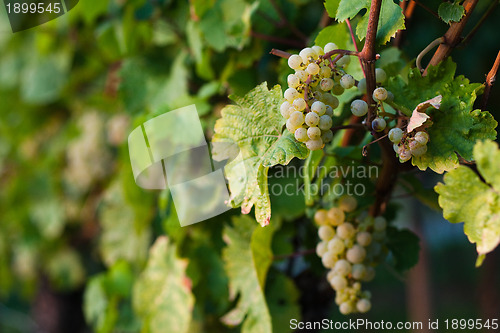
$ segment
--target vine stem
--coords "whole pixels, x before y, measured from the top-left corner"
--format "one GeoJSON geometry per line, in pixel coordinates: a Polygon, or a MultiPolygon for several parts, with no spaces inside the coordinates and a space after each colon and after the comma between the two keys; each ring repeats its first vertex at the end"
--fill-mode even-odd
{"type": "Polygon", "coordinates": [[[443,37],[445,41],[438,48],[434,54],[423,74],[425,76],[430,66],[435,66],[450,55],[452,49],[458,45],[461,39],[461,35],[467,22],[470,17],[472,12],[476,5],[479,0],[464,0],[463,6],[465,10],[465,14],[463,18],[458,22],[451,23],[450,27],[443,37]]]}
{"type": "Polygon", "coordinates": [[[497,54],[497,55],[496,59],[489,73],[487,74],[486,79],[485,88],[482,100],[481,106],[481,110],[485,110],[487,105],[491,89],[496,80],[496,76],[500,65],[500,50],[497,54]]]}
{"type": "Polygon", "coordinates": [[[289,53],[278,49],[274,49],[274,47],[270,52],[270,54],[280,57],[288,59],[292,54],[289,53]]]}

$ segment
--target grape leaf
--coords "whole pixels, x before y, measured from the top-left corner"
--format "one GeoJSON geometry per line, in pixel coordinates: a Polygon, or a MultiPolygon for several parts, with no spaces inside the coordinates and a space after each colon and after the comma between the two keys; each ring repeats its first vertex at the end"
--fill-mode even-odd
{"type": "Polygon", "coordinates": [[[176,253],[176,246],[170,243],[167,237],[163,236],[158,238],[153,246],[151,247],[150,254],[146,268],[139,277],[133,288],[133,304],[135,311],[143,321],[143,330],[140,332],[154,333],[173,332],[184,333],[188,331],[191,320],[194,303],[194,298],[191,292],[190,286],[190,282],[184,273],[187,265],[187,261],[177,258],[176,253]]]}
{"type": "Polygon", "coordinates": [[[460,5],[459,1],[454,1],[453,3],[447,2],[442,2],[438,8],[438,14],[439,16],[444,22],[449,24],[451,21],[458,22],[459,22],[464,15],[465,11],[464,6],[460,5]]]}
{"type": "Polygon", "coordinates": [[[401,230],[391,227],[387,229],[388,242],[387,246],[393,255],[395,260],[394,267],[397,270],[402,272],[411,268],[418,262],[420,248],[419,241],[419,237],[409,230],[401,230]]]}
{"type": "Polygon", "coordinates": [[[325,8],[326,9],[328,14],[331,18],[335,18],[339,6],[340,0],[325,0],[324,4],[325,8]]]}
{"type": "MultiPolygon", "coordinates": [[[[383,0],[381,7],[379,20],[376,39],[379,44],[386,44],[395,35],[398,30],[405,29],[404,18],[401,7],[392,0],[383,0]]],[[[357,36],[361,40],[365,38],[367,29],[371,2],[370,0],[342,0],[338,7],[336,18],[339,21],[344,21],[347,19],[351,19],[358,14],[361,10],[366,9],[357,26],[356,31],[357,36]]]]}
{"type": "Polygon", "coordinates": [[[283,327],[289,327],[291,318],[299,320],[301,315],[300,308],[298,302],[300,294],[292,279],[283,274],[279,273],[276,276],[272,276],[273,278],[266,289],[266,296],[268,303],[269,310],[271,314],[273,327],[273,332],[283,332],[283,327]]]}
{"type": "Polygon", "coordinates": [[[484,142],[478,141],[474,147],[473,155],[476,160],[478,171],[485,181],[484,183],[473,170],[462,165],[444,175],[444,183],[436,185],[435,190],[439,195],[439,204],[443,209],[443,215],[449,222],[454,223],[464,222],[464,232],[468,237],[471,243],[477,243],[477,251],[481,256],[491,251],[500,243],[500,151],[493,141],[488,140],[484,142]]]}
{"type": "Polygon", "coordinates": [[[406,107],[412,111],[420,103],[438,95],[444,96],[439,110],[432,108],[427,109],[426,112],[431,118],[433,125],[427,129],[430,137],[427,153],[420,157],[413,157],[412,163],[422,170],[429,168],[438,173],[455,169],[459,164],[458,154],[467,160],[471,160],[473,148],[476,140],[495,139],[497,122],[488,111],[473,110],[473,105],[478,93],[483,87],[478,83],[471,83],[463,76],[455,76],[456,64],[449,58],[437,66],[429,68],[427,76],[423,77],[418,69],[410,70],[408,77],[408,84],[399,76],[390,79],[387,87],[395,96],[395,103],[406,107]]]}
{"type": "Polygon", "coordinates": [[[269,91],[265,82],[248,93],[245,97],[231,97],[237,105],[228,105],[222,111],[222,118],[215,123],[215,134],[212,141],[214,143],[212,154],[214,159],[219,161],[227,158],[227,146],[222,143],[237,144],[240,151],[238,156],[226,165],[225,172],[231,194],[231,206],[236,207],[242,207],[242,213],[249,213],[253,205],[255,205],[255,215],[258,222],[262,225],[266,225],[270,222],[271,212],[267,175],[269,167],[278,164],[287,165],[293,157],[297,157],[303,159],[307,157],[308,151],[304,144],[297,142],[287,130],[282,135],[282,130],[285,120],[280,114],[279,107],[283,99],[280,86],[276,86],[269,91]]]}
{"type": "Polygon", "coordinates": [[[228,246],[224,248],[222,253],[229,280],[230,299],[234,300],[239,293],[239,298],[236,307],[224,316],[221,320],[226,324],[232,326],[238,325],[243,322],[241,333],[272,333],[272,327],[271,318],[264,294],[265,282],[268,269],[272,262],[271,242],[274,228],[258,228],[250,217],[242,216],[233,218],[233,226],[225,226],[223,234],[224,239],[228,246]]]}

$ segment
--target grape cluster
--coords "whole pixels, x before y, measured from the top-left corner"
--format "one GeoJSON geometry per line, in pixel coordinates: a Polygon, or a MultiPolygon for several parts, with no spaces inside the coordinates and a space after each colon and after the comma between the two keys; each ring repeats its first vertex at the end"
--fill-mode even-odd
{"type": "Polygon", "coordinates": [[[333,43],[327,43],[324,49],[319,46],[315,46],[301,50],[298,54],[291,55],[288,59],[288,65],[295,70],[295,74],[290,74],[287,79],[288,87],[284,93],[286,101],[282,103],[280,108],[281,114],[287,120],[286,125],[288,131],[292,133],[299,142],[304,142],[309,150],[317,150],[322,148],[324,144],[332,141],[333,135],[331,130],[332,124],[333,110],[339,106],[339,101],[336,96],[341,95],[345,89],[351,89],[355,84],[355,79],[350,75],[345,73],[345,69],[351,61],[348,55],[332,59],[327,53],[339,48],[333,43]]]}
{"type": "Polygon", "coordinates": [[[385,255],[384,241],[386,237],[386,219],[380,216],[375,218],[368,216],[363,216],[355,213],[357,202],[354,197],[344,197],[339,203],[338,207],[333,207],[328,210],[322,209],[317,210],[314,216],[314,220],[319,226],[318,235],[321,240],[317,245],[316,252],[321,259],[324,267],[330,269],[327,275],[328,282],[336,292],[335,302],[339,307],[340,312],[345,315],[358,312],[364,313],[370,310],[371,306],[370,300],[371,296],[370,292],[361,290],[361,283],[371,281],[375,275],[374,267],[385,255]]]}
{"type": "Polygon", "coordinates": [[[421,156],[427,152],[427,142],[429,141],[429,137],[428,133],[424,130],[417,131],[413,131],[410,133],[404,133],[402,129],[398,128],[392,128],[388,134],[389,140],[393,143],[393,147],[401,162],[403,163],[409,160],[413,156],[417,157],[421,156]]]}

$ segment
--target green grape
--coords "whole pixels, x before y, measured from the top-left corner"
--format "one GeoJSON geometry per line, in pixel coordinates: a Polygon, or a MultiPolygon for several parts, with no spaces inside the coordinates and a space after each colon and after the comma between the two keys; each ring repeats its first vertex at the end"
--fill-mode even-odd
{"type": "Polygon", "coordinates": [[[301,82],[306,82],[307,79],[309,74],[304,70],[298,70],[297,72],[296,70],[295,76],[297,76],[301,82]]]}
{"type": "Polygon", "coordinates": [[[375,71],[376,82],[379,84],[381,84],[385,82],[387,78],[386,72],[381,68],[376,68],[375,71]]]}
{"type": "Polygon", "coordinates": [[[363,78],[358,82],[358,89],[362,94],[366,94],[367,90],[366,89],[366,80],[367,79],[363,78]]]}
{"type": "Polygon", "coordinates": [[[294,135],[297,141],[301,142],[305,142],[309,139],[307,135],[307,129],[303,127],[300,127],[295,130],[294,135]]]}
{"type": "Polygon", "coordinates": [[[333,117],[333,110],[332,106],[327,103],[324,104],[326,104],[325,115],[328,115],[329,117],[333,117]]]}
{"type": "Polygon", "coordinates": [[[394,99],[394,95],[391,91],[387,91],[387,97],[386,101],[388,102],[392,102],[394,99]]]}
{"type": "Polygon", "coordinates": [[[330,78],[331,76],[331,71],[330,67],[322,65],[320,68],[319,76],[322,78],[330,78]]]}
{"type": "Polygon", "coordinates": [[[333,50],[339,49],[337,45],[335,43],[331,42],[329,43],[327,43],[324,48],[324,52],[327,53],[333,50]]]}
{"type": "Polygon", "coordinates": [[[338,96],[343,94],[344,92],[344,88],[339,84],[335,84],[331,90],[332,94],[336,95],[338,96]]]}
{"type": "MultiPolygon", "coordinates": [[[[318,126],[320,129],[325,131],[330,130],[330,129],[332,126],[332,118],[326,114],[319,117],[318,122],[318,126]]],[[[310,112],[313,113],[315,112],[310,112]]],[[[307,119],[307,116],[306,117],[307,119]]]]}
{"type": "Polygon", "coordinates": [[[320,239],[324,241],[328,241],[332,239],[335,235],[335,230],[330,226],[326,225],[322,225],[318,230],[318,235],[320,239]]]}
{"type": "Polygon", "coordinates": [[[315,75],[319,73],[319,66],[315,63],[311,63],[307,66],[306,71],[307,73],[311,75],[315,75]]]}
{"type": "Polygon", "coordinates": [[[329,281],[334,290],[341,290],[346,288],[348,284],[348,283],[345,277],[338,275],[336,275],[329,281]]]}
{"type": "Polygon", "coordinates": [[[323,266],[327,268],[333,268],[335,264],[336,260],[336,255],[331,252],[332,251],[328,251],[324,253],[322,257],[321,256],[323,266]]]}
{"type": "Polygon", "coordinates": [[[351,273],[353,278],[357,280],[362,280],[366,272],[366,268],[365,265],[361,264],[354,264],[353,266],[352,264],[351,273]]]}
{"type": "Polygon", "coordinates": [[[347,213],[352,212],[356,209],[357,205],[357,201],[354,197],[350,196],[345,196],[341,198],[339,202],[339,207],[342,211],[347,212],[347,213]]]}
{"type": "Polygon", "coordinates": [[[290,108],[293,106],[287,101],[283,102],[280,107],[280,112],[282,116],[286,119],[288,119],[290,116],[290,108]]]}
{"type": "Polygon", "coordinates": [[[321,139],[324,143],[328,143],[332,141],[333,139],[333,132],[330,130],[325,130],[327,131],[322,131],[321,139]]]}
{"type": "Polygon", "coordinates": [[[376,117],[372,122],[372,128],[374,131],[379,132],[383,131],[386,127],[386,123],[385,119],[380,117],[376,117]]]}
{"type": "Polygon", "coordinates": [[[320,209],[316,211],[314,217],[314,221],[315,221],[317,225],[325,225],[329,223],[328,221],[327,212],[325,209],[320,209]]]}
{"type": "Polygon", "coordinates": [[[301,56],[294,54],[295,55],[291,55],[288,59],[288,64],[291,69],[297,70],[301,68],[302,64],[302,60],[301,56]]]}
{"type": "Polygon", "coordinates": [[[373,92],[373,99],[376,101],[383,101],[387,99],[388,94],[386,89],[382,87],[377,87],[373,92]]]}
{"type": "Polygon", "coordinates": [[[412,156],[418,157],[424,155],[427,151],[427,145],[421,145],[416,148],[410,149],[410,152],[412,156]]]}
{"type": "MultiPolygon", "coordinates": [[[[307,125],[312,127],[317,126],[320,121],[320,117],[314,112],[310,112],[306,114],[305,118],[305,122],[307,125]]],[[[311,139],[314,139],[318,137],[316,137],[311,137],[311,139]]]]}
{"type": "Polygon", "coordinates": [[[363,262],[366,256],[366,250],[361,246],[357,244],[356,244],[347,250],[346,255],[347,260],[354,264],[358,264],[363,262]]]}
{"type": "Polygon", "coordinates": [[[353,76],[348,74],[344,75],[343,75],[340,80],[340,85],[345,89],[349,89],[353,87],[355,83],[355,80],[353,76]]]}
{"type": "Polygon", "coordinates": [[[319,101],[315,101],[312,105],[310,110],[316,113],[320,116],[324,115],[324,114],[326,110],[326,106],[323,102],[319,101]]]}
{"type": "Polygon", "coordinates": [[[350,64],[351,60],[350,57],[351,56],[345,55],[339,59],[336,63],[337,66],[342,67],[346,67],[350,64]]]}
{"type": "Polygon", "coordinates": [[[344,302],[340,304],[339,309],[340,313],[344,315],[347,315],[353,312],[353,306],[348,302],[344,302]]]}
{"type": "Polygon", "coordinates": [[[356,303],[356,308],[360,313],[364,313],[368,312],[371,308],[371,302],[367,299],[363,299],[365,298],[361,299],[356,303]]]}
{"type": "Polygon", "coordinates": [[[368,111],[368,104],[364,101],[359,99],[355,99],[351,104],[351,111],[353,115],[360,117],[365,116],[368,111]]]}
{"type": "Polygon", "coordinates": [[[300,79],[296,76],[297,75],[292,74],[288,75],[287,80],[288,86],[292,88],[297,88],[300,84],[300,79]]]}
{"type": "Polygon", "coordinates": [[[363,280],[364,281],[368,282],[374,279],[376,273],[374,268],[370,266],[369,266],[367,267],[366,268],[365,274],[363,280]]]}
{"type": "MultiPolygon", "coordinates": [[[[338,107],[339,106],[339,102],[338,98],[329,93],[325,93],[322,97],[322,101],[326,104],[331,106],[330,107],[332,108],[332,111],[338,107]]],[[[333,116],[333,111],[332,114],[333,116]]]]}
{"type": "Polygon", "coordinates": [[[302,62],[307,65],[310,61],[310,60],[314,60],[315,56],[317,59],[317,54],[314,52],[312,48],[304,48],[299,52],[299,56],[302,58],[302,62]]]}
{"type": "Polygon", "coordinates": [[[299,97],[299,95],[298,91],[294,88],[289,88],[285,90],[284,95],[285,99],[291,103],[292,103],[294,99],[299,97]]]}
{"type": "Polygon", "coordinates": [[[306,143],[306,147],[310,150],[312,151],[321,149],[323,146],[323,141],[320,139],[316,139],[318,140],[308,140],[306,143]]]}
{"type": "Polygon", "coordinates": [[[335,226],[339,226],[344,223],[345,219],[345,215],[344,211],[337,207],[331,207],[327,212],[327,216],[329,223],[335,226]]]}
{"type": "Polygon", "coordinates": [[[294,125],[289,117],[286,122],[286,127],[289,132],[294,134],[297,129],[302,127],[300,126],[302,125],[294,125]]]}
{"type": "Polygon", "coordinates": [[[293,106],[299,111],[303,111],[306,107],[306,103],[304,99],[299,97],[300,98],[296,98],[293,102],[293,106]]]}
{"type": "Polygon", "coordinates": [[[336,255],[339,254],[343,253],[345,249],[345,246],[344,241],[337,236],[335,236],[327,243],[328,251],[330,251],[336,255]]]}
{"type": "Polygon", "coordinates": [[[415,135],[414,139],[422,145],[426,145],[429,140],[429,136],[427,132],[423,131],[418,131],[415,135]]]}
{"type": "Polygon", "coordinates": [[[399,153],[399,145],[397,144],[393,144],[393,149],[398,155],[399,153]]]}
{"type": "Polygon", "coordinates": [[[289,120],[291,123],[291,125],[297,128],[304,124],[304,115],[302,112],[298,111],[294,111],[294,112],[290,114],[290,116],[289,120]]]}
{"type": "Polygon", "coordinates": [[[316,254],[320,257],[321,257],[326,253],[328,249],[327,246],[327,242],[323,241],[321,242],[319,242],[316,247],[316,254]]]}
{"type": "Polygon", "coordinates": [[[389,140],[394,143],[396,143],[396,144],[400,142],[403,136],[404,132],[399,128],[393,128],[389,131],[388,136],[389,140]]]}
{"type": "Polygon", "coordinates": [[[348,261],[344,259],[341,259],[336,262],[334,267],[333,269],[337,275],[346,276],[351,273],[351,265],[348,261]]]}
{"type": "Polygon", "coordinates": [[[320,56],[324,55],[324,51],[322,47],[316,45],[312,47],[313,51],[319,56],[320,56]]]}
{"type": "Polygon", "coordinates": [[[310,139],[313,140],[322,140],[320,139],[321,135],[321,130],[317,127],[309,127],[307,130],[307,134],[310,139]]]}
{"type": "Polygon", "coordinates": [[[399,149],[399,156],[400,162],[404,163],[405,162],[411,159],[411,155],[412,157],[410,150],[405,148],[406,147],[402,146],[399,149]]]}
{"type": "Polygon", "coordinates": [[[356,236],[356,239],[358,244],[365,247],[369,245],[370,244],[372,240],[372,236],[369,232],[365,231],[361,231],[363,232],[359,232],[356,236]]]}
{"type": "Polygon", "coordinates": [[[330,78],[322,78],[320,82],[320,86],[323,91],[328,91],[332,89],[334,85],[334,81],[330,78]]]}
{"type": "Polygon", "coordinates": [[[351,223],[347,222],[340,224],[337,228],[337,234],[340,238],[345,240],[349,239],[353,236],[355,232],[355,228],[354,227],[351,223]]]}

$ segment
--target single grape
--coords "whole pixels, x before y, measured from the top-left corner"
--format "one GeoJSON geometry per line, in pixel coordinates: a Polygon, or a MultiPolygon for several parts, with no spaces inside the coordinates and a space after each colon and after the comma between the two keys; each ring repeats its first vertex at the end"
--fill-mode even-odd
{"type": "Polygon", "coordinates": [[[296,70],[300,69],[300,68],[302,64],[302,60],[301,56],[294,54],[295,55],[291,55],[288,59],[288,64],[290,68],[296,70]]]}
{"type": "Polygon", "coordinates": [[[310,139],[312,140],[316,140],[320,139],[321,135],[321,130],[317,127],[309,127],[307,130],[307,134],[310,139]]]}
{"type": "MultiPolygon", "coordinates": [[[[322,97],[322,101],[326,104],[331,106],[332,110],[337,108],[339,105],[339,101],[337,97],[329,93],[325,93],[322,97]]],[[[333,111],[332,114],[333,116],[333,111]]]]}
{"type": "Polygon", "coordinates": [[[357,205],[357,200],[352,196],[347,196],[349,195],[342,197],[339,202],[339,208],[345,212],[352,212],[356,209],[357,205]]]}
{"type": "Polygon", "coordinates": [[[285,90],[284,95],[285,99],[291,103],[293,103],[293,100],[299,97],[299,95],[298,91],[294,88],[289,88],[285,90]]]}
{"type": "Polygon", "coordinates": [[[336,291],[344,289],[347,287],[347,281],[345,277],[338,275],[336,275],[329,281],[331,285],[336,291]]]}
{"type": "Polygon", "coordinates": [[[321,91],[317,90],[313,90],[313,95],[315,100],[321,100],[323,97],[323,95],[321,91]]]}
{"type": "Polygon", "coordinates": [[[319,242],[316,247],[316,254],[320,257],[321,257],[326,253],[328,249],[327,246],[327,242],[321,241],[323,242],[319,242]]]}
{"type": "Polygon", "coordinates": [[[427,145],[422,145],[414,149],[410,149],[411,155],[418,157],[424,155],[427,151],[427,145]]]}
{"type": "Polygon", "coordinates": [[[324,51],[322,47],[316,45],[312,47],[313,51],[319,56],[320,56],[324,55],[324,51]]]}
{"type": "Polygon", "coordinates": [[[295,75],[298,77],[301,82],[305,82],[307,79],[309,74],[304,70],[299,70],[297,71],[296,71],[295,75]]]}
{"type": "Polygon", "coordinates": [[[423,131],[418,131],[415,135],[414,139],[422,145],[426,145],[429,140],[429,136],[427,132],[423,131]]]}
{"type": "MultiPolygon", "coordinates": [[[[319,116],[319,121],[318,126],[321,130],[325,131],[330,130],[330,129],[332,126],[332,118],[326,114],[320,117],[319,116]]],[[[310,112],[313,113],[315,112],[310,112]]]]}
{"type": "Polygon", "coordinates": [[[357,244],[356,244],[351,247],[351,248],[347,250],[346,255],[347,261],[348,259],[351,263],[356,264],[362,263],[366,256],[366,250],[361,246],[357,244]]]}
{"type": "Polygon", "coordinates": [[[294,111],[294,112],[290,114],[290,118],[288,119],[291,123],[291,125],[296,127],[297,128],[304,124],[304,115],[302,112],[298,111],[294,111]]]}
{"type": "Polygon", "coordinates": [[[339,49],[338,48],[338,47],[335,43],[331,42],[329,43],[327,43],[324,48],[324,52],[327,53],[333,50],[339,49]]]}
{"type": "Polygon", "coordinates": [[[310,61],[310,60],[315,58],[315,55],[317,59],[317,56],[315,52],[314,52],[312,48],[304,48],[299,52],[299,56],[302,58],[302,62],[307,65],[310,61]]]}
{"type": "Polygon", "coordinates": [[[320,69],[319,76],[322,78],[330,78],[331,76],[331,71],[330,67],[326,66],[321,66],[320,69]]]}
{"type": "Polygon", "coordinates": [[[298,97],[300,98],[296,98],[293,102],[293,106],[299,111],[303,111],[306,107],[306,103],[304,99],[305,98],[298,97]]]}
{"type": "Polygon", "coordinates": [[[345,276],[351,273],[351,265],[348,261],[344,259],[339,259],[335,264],[333,269],[336,274],[338,275],[345,276]]]}
{"type": "Polygon", "coordinates": [[[367,79],[363,78],[358,82],[358,86],[357,87],[359,91],[363,94],[366,94],[367,90],[366,89],[366,80],[367,79]]]}
{"type": "Polygon", "coordinates": [[[375,71],[376,82],[379,84],[381,84],[385,82],[387,78],[386,72],[381,68],[376,68],[375,71]]]}
{"type": "Polygon", "coordinates": [[[373,92],[373,99],[376,101],[383,101],[387,99],[388,94],[386,89],[382,87],[377,87],[373,92]]]}
{"type": "Polygon", "coordinates": [[[340,304],[339,309],[340,313],[344,315],[347,315],[352,313],[354,309],[350,302],[344,302],[340,304]]]}
{"type": "Polygon", "coordinates": [[[345,55],[339,59],[336,63],[337,66],[342,67],[347,67],[350,63],[351,60],[350,57],[351,56],[345,55]]]}
{"type": "Polygon", "coordinates": [[[298,77],[294,74],[290,74],[289,76],[288,74],[287,80],[288,86],[292,88],[296,88],[300,85],[300,81],[298,77]]]}
{"type": "Polygon", "coordinates": [[[294,134],[297,129],[301,127],[301,125],[296,125],[291,122],[291,119],[287,119],[286,123],[286,127],[289,132],[294,134]]]}
{"type": "Polygon", "coordinates": [[[372,240],[372,236],[369,232],[365,231],[361,231],[363,232],[359,232],[356,236],[356,239],[358,244],[365,247],[369,245],[370,244],[372,240]]]}
{"type": "Polygon", "coordinates": [[[290,114],[289,110],[292,105],[290,102],[286,101],[282,103],[280,107],[280,112],[283,117],[287,119],[289,118],[290,114]]]}
{"type": "Polygon", "coordinates": [[[351,104],[351,111],[353,115],[360,117],[365,116],[368,111],[368,104],[364,101],[359,99],[355,99],[351,104]]]}
{"type": "Polygon", "coordinates": [[[368,299],[362,298],[364,299],[360,299],[356,304],[356,308],[360,313],[364,313],[368,312],[371,308],[371,303],[368,299]]]}
{"type": "Polygon", "coordinates": [[[335,264],[336,260],[336,255],[331,252],[332,251],[328,251],[324,253],[322,257],[321,256],[323,266],[327,268],[333,268],[335,264]]]}
{"type": "Polygon", "coordinates": [[[352,264],[351,273],[353,278],[357,280],[362,280],[366,272],[366,268],[365,265],[361,264],[354,264],[353,266],[352,264]]]}
{"type": "Polygon", "coordinates": [[[335,236],[327,243],[328,250],[337,255],[343,253],[345,249],[345,246],[344,241],[337,236],[335,236]]]}
{"type": "Polygon", "coordinates": [[[334,85],[334,81],[330,78],[322,78],[320,82],[320,86],[323,91],[328,91],[332,89],[334,85]]]}
{"type": "Polygon", "coordinates": [[[307,67],[306,69],[307,73],[311,75],[315,75],[319,73],[319,66],[315,63],[310,63],[307,67]]]}
{"type": "Polygon", "coordinates": [[[319,227],[318,231],[318,235],[320,239],[324,241],[328,241],[332,239],[335,235],[335,231],[334,230],[331,226],[327,225],[323,225],[319,227]]]}
{"type": "Polygon", "coordinates": [[[328,222],[327,211],[324,209],[320,209],[316,211],[314,217],[314,221],[315,221],[317,225],[324,225],[328,224],[328,222]]]}
{"type": "Polygon", "coordinates": [[[353,87],[355,83],[355,80],[353,76],[348,74],[344,75],[343,75],[340,80],[340,85],[345,89],[349,89],[353,87]]]}
{"type": "Polygon", "coordinates": [[[404,163],[405,162],[412,158],[411,157],[411,152],[410,150],[405,148],[404,146],[400,146],[399,149],[399,156],[400,162],[404,163]]]}
{"type": "MultiPolygon", "coordinates": [[[[344,223],[345,219],[345,215],[344,211],[337,207],[331,207],[327,212],[327,217],[330,224],[335,226],[339,226],[344,223]]],[[[349,226],[346,227],[349,228],[349,226]]]]}
{"type": "Polygon", "coordinates": [[[393,144],[393,150],[397,153],[399,153],[399,145],[397,144],[393,144]]]}
{"type": "Polygon", "coordinates": [[[316,113],[320,116],[324,115],[324,114],[326,110],[326,106],[323,102],[319,101],[315,101],[311,106],[311,111],[315,112],[316,113]]]}
{"type": "Polygon", "coordinates": [[[349,239],[353,236],[355,232],[355,228],[354,227],[351,223],[347,222],[340,224],[337,228],[337,234],[340,238],[345,240],[349,239]]]}
{"type": "Polygon", "coordinates": [[[404,133],[401,129],[396,127],[391,129],[388,134],[388,137],[390,141],[396,144],[400,142],[402,138],[404,133]]]}
{"type": "Polygon", "coordinates": [[[374,279],[376,273],[374,268],[370,266],[369,266],[367,267],[366,268],[365,274],[363,280],[364,281],[368,282],[374,279]]]}
{"type": "Polygon", "coordinates": [[[408,144],[408,149],[409,147],[410,151],[420,148],[422,146],[419,142],[415,140],[411,140],[408,144]]]}
{"type": "Polygon", "coordinates": [[[301,142],[305,142],[310,139],[309,138],[307,135],[307,129],[303,127],[300,127],[295,130],[294,135],[297,141],[301,142]]]}
{"type": "Polygon", "coordinates": [[[382,216],[379,216],[374,219],[374,230],[377,231],[383,231],[386,229],[387,223],[386,219],[382,216]]]}
{"type": "Polygon", "coordinates": [[[318,140],[308,140],[306,143],[306,147],[310,150],[312,151],[321,149],[323,146],[323,141],[320,139],[316,139],[318,140]]]}
{"type": "Polygon", "coordinates": [[[343,94],[345,89],[339,84],[335,84],[331,90],[332,94],[336,95],[338,96],[343,94]]]}
{"type": "Polygon", "coordinates": [[[320,118],[315,112],[308,112],[305,117],[305,121],[306,125],[313,127],[318,125],[320,118]]]}
{"type": "Polygon", "coordinates": [[[330,130],[326,130],[328,131],[322,131],[321,140],[325,143],[330,143],[333,139],[333,132],[330,130]]]}
{"type": "Polygon", "coordinates": [[[385,118],[377,117],[372,121],[372,129],[377,132],[380,132],[384,130],[386,126],[386,121],[383,119],[385,118]]]}
{"type": "Polygon", "coordinates": [[[328,115],[329,117],[333,117],[333,109],[331,105],[330,107],[330,105],[326,103],[325,115],[328,115]]]}

